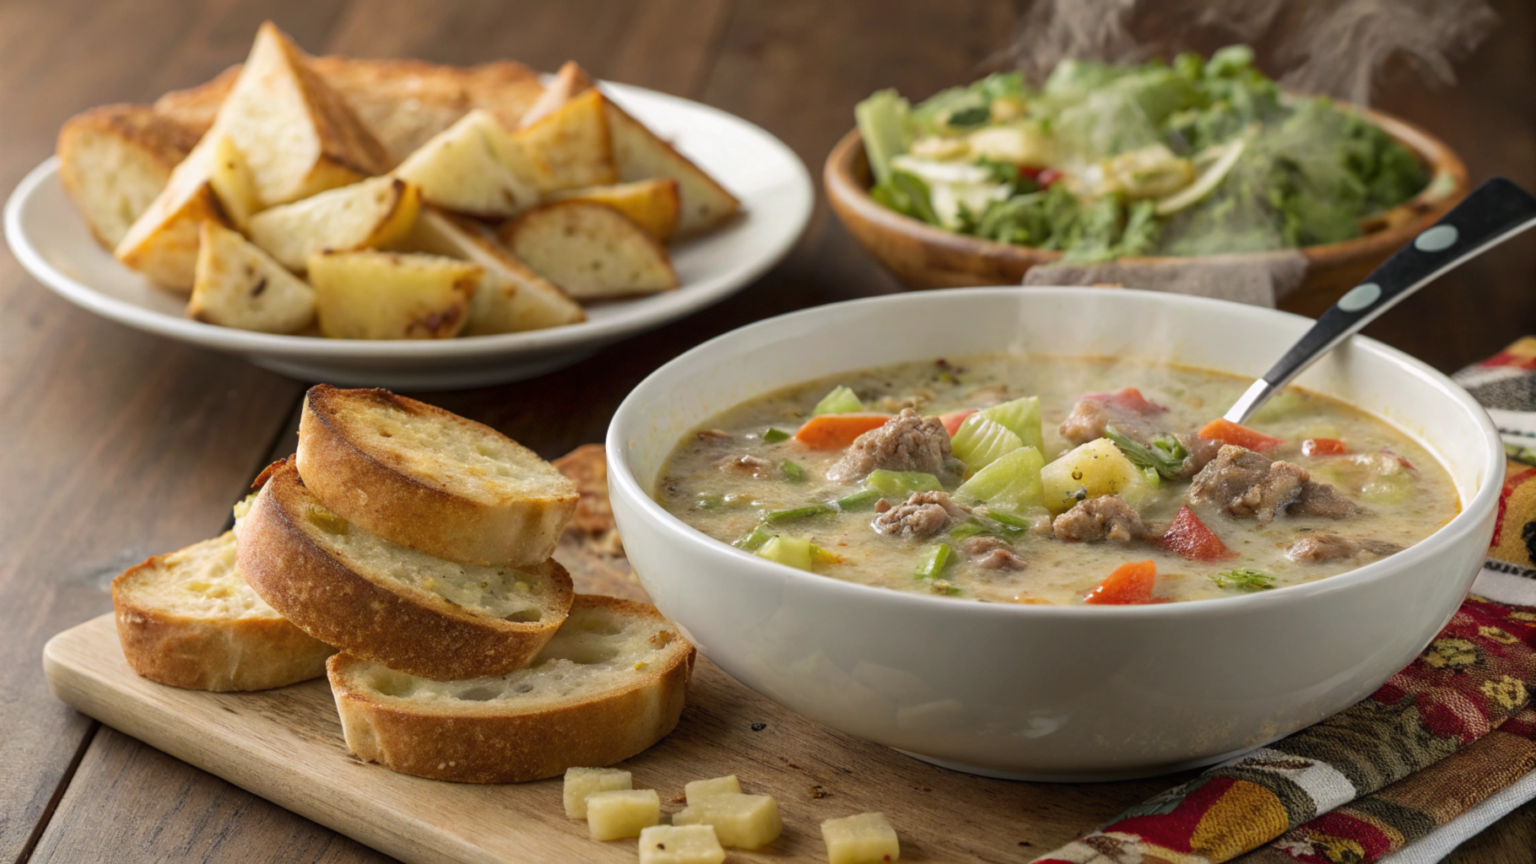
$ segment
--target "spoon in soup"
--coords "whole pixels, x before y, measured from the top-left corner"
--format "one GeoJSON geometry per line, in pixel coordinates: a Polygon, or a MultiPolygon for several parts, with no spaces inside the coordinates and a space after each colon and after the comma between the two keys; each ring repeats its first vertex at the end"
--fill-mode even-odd
{"type": "Polygon", "coordinates": [[[1536,198],[1505,178],[1493,178],[1482,184],[1433,226],[1421,232],[1327,310],[1298,342],[1241,396],[1224,415],[1225,421],[1242,424],[1272,396],[1313,363],[1397,303],[1454,268],[1536,225],[1536,198]]]}

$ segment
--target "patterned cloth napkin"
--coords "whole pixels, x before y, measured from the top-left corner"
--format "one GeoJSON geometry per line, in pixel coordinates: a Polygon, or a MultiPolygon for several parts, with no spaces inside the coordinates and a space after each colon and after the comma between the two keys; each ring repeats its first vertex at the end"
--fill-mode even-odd
{"type": "Polygon", "coordinates": [[[1414,864],[1437,861],[1462,841],[1536,795],[1536,561],[1536,337],[1526,337],[1494,357],[1454,377],[1487,407],[1504,437],[1509,458],[1491,551],[1467,601],[1421,656],[1365,700],[1316,725],[1216,767],[1117,816],[1107,824],[1035,861],[1039,864],[1298,864],[1414,864]]]}

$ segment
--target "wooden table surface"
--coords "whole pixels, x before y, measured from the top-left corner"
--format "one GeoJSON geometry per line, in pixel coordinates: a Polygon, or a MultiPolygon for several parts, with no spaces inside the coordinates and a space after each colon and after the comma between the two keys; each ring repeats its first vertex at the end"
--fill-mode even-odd
{"type": "MultiPolygon", "coordinates": [[[[295,412],[304,385],[224,356],[174,344],[103,321],[60,300],[26,275],[7,249],[0,261],[0,861],[380,861],[383,856],[121,735],[56,702],[44,687],[39,652],[51,634],[111,609],[106,585],[126,565],[215,534],[259,467],[294,446],[295,412]]],[[[261,4],[229,0],[0,0],[0,190],[8,190],[51,151],[58,126],[77,110],[112,101],[148,101],[167,89],[199,83],[243,56],[260,20],[270,16],[310,51],[466,63],[511,58],[548,70],[573,57],[598,76],[700,100],[758,123],[784,139],[817,174],[824,155],[850,124],[854,102],[885,85],[917,97],[974,78],[1008,41],[1021,11],[1009,2],[639,0],[630,3],[443,0],[286,0],[261,4]]],[[[538,380],[426,398],[498,428],[549,458],[600,438],[618,401],[650,370],[703,339],[768,315],[898,289],[853,243],[820,202],[808,232],[785,262],[732,300],[538,380]]],[[[1502,0],[1500,25],[1476,55],[1459,66],[1460,85],[1426,93],[1403,75],[1383,87],[1376,104],[1435,131],[1466,157],[1475,181],[1498,173],[1536,189],[1536,9],[1526,0],[1502,0]]],[[[1481,358],[1536,327],[1536,237],[1500,249],[1402,306],[1369,332],[1447,371],[1481,358]]],[[[1528,805],[1462,847],[1454,861],[1536,863],[1536,805],[1528,805]]]]}

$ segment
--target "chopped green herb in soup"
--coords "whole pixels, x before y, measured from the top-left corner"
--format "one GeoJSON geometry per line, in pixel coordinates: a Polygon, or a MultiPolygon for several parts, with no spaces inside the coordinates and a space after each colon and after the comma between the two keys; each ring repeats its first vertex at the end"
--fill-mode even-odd
{"type": "Polygon", "coordinates": [[[747,401],[711,419],[674,448],[657,483],[656,498],[667,510],[710,536],[775,561],[825,576],[886,588],[995,602],[1070,604],[1140,604],[1237,596],[1325,578],[1396,553],[1428,536],[1456,515],[1460,504],[1448,474],[1429,453],[1396,428],[1336,400],[1294,389],[1280,393],[1243,427],[1217,418],[1247,387],[1245,379],[1183,367],[1099,359],[990,355],[955,360],[904,364],[813,382],[747,401]]]}

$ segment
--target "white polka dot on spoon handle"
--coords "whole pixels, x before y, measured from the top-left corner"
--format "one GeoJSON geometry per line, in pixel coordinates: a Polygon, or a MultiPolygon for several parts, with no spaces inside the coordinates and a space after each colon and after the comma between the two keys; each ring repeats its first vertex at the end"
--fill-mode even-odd
{"type": "Polygon", "coordinates": [[[1270,397],[1318,359],[1395,304],[1462,263],[1536,225],[1536,198],[1505,178],[1493,178],[1480,186],[1435,224],[1399,250],[1321,316],[1312,328],[1224,414],[1225,420],[1242,424],[1270,397]]]}

